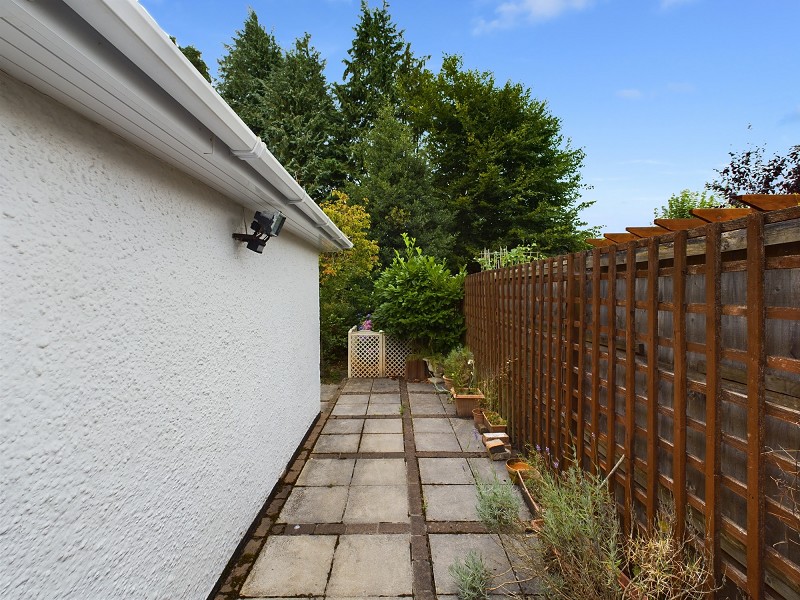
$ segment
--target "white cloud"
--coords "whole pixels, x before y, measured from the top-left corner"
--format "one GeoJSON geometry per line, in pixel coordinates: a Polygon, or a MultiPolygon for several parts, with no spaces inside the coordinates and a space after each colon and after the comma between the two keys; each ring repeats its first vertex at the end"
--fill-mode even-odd
{"type": "Polygon", "coordinates": [[[637,100],[642,98],[643,94],[641,90],[635,89],[621,89],[616,92],[616,95],[621,98],[631,100],[637,100]]]}
{"type": "Polygon", "coordinates": [[[510,0],[499,5],[495,10],[495,17],[489,20],[483,19],[478,20],[474,29],[474,33],[479,34],[501,29],[507,29],[513,27],[521,22],[532,23],[540,22],[556,18],[568,11],[578,11],[586,9],[593,4],[594,0],[510,0]]]}

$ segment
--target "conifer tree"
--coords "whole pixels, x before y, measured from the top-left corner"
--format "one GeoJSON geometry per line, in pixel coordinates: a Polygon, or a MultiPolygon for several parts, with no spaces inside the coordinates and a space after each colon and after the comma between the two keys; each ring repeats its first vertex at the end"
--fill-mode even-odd
{"type": "MultiPolygon", "coordinates": [[[[413,57],[409,44],[405,42],[402,31],[392,22],[388,2],[384,0],[380,8],[370,9],[366,0],[362,0],[360,19],[354,30],[355,37],[348,52],[349,58],[344,60],[345,69],[342,83],[335,86],[345,128],[343,142],[348,145],[358,142],[373,126],[383,105],[399,108],[400,96],[397,86],[398,79],[421,67],[424,62],[413,57]]],[[[355,164],[356,174],[362,165],[355,164]]]]}
{"type": "Polygon", "coordinates": [[[319,202],[326,198],[332,190],[342,184],[344,177],[344,156],[336,142],[340,120],[324,74],[325,62],[310,43],[310,37],[307,33],[303,38],[297,39],[293,49],[288,52],[281,64],[270,73],[261,96],[260,113],[257,124],[269,149],[315,200],[319,202]]]}
{"type": "Polygon", "coordinates": [[[242,30],[237,31],[231,45],[224,45],[228,53],[219,60],[219,82],[216,89],[223,98],[239,116],[258,136],[262,136],[263,111],[260,105],[267,81],[270,75],[283,61],[283,54],[273,35],[265,30],[259,23],[256,13],[251,9],[242,30]]]}
{"type": "Polygon", "coordinates": [[[210,84],[212,80],[208,70],[208,66],[202,58],[202,52],[192,45],[179,46],[175,36],[170,36],[170,39],[197,70],[210,84]]]}
{"type": "Polygon", "coordinates": [[[380,112],[374,126],[357,146],[357,153],[365,169],[358,184],[350,184],[347,189],[352,200],[364,203],[370,212],[372,221],[371,236],[379,245],[381,264],[388,266],[394,257],[394,250],[404,250],[403,233],[416,239],[429,255],[442,259],[450,258],[454,240],[451,233],[452,219],[449,212],[444,208],[442,195],[434,188],[430,166],[425,154],[415,141],[409,127],[397,119],[392,108],[386,105],[380,112]]]}

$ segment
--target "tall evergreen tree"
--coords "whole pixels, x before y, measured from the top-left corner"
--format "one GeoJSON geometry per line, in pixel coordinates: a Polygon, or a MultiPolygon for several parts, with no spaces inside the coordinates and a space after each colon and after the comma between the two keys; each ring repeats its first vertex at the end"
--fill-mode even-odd
{"type": "Polygon", "coordinates": [[[216,89],[223,98],[248,126],[258,135],[262,136],[263,111],[260,105],[267,81],[270,75],[283,61],[283,54],[273,35],[267,32],[259,23],[256,13],[251,9],[242,30],[237,31],[231,45],[224,45],[228,53],[219,60],[219,82],[216,89]]]}
{"type": "MultiPolygon", "coordinates": [[[[334,86],[345,126],[343,142],[348,145],[357,142],[374,125],[381,107],[388,105],[398,108],[400,103],[397,81],[399,77],[421,67],[423,62],[413,57],[409,44],[405,42],[402,31],[392,22],[388,2],[384,0],[380,8],[370,9],[366,0],[362,0],[360,19],[354,30],[355,37],[348,52],[349,58],[344,60],[345,69],[342,83],[334,86]]],[[[355,164],[356,174],[362,166],[355,164]]]]}
{"type": "Polygon", "coordinates": [[[212,81],[208,70],[208,66],[202,58],[201,51],[192,45],[184,46],[179,46],[175,36],[169,36],[171,40],[204,78],[210,83],[212,81]]]}
{"type": "Polygon", "coordinates": [[[359,183],[348,186],[348,193],[353,200],[362,202],[368,207],[372,221],[371,237],[378,243],[381,262],[385,266],[389,265],[394,257],[394,250],[404,250],[403,234],[409,234],[430,255],[443,259],[449,258],[454,241],[451,233],[452,217],[442,204],[443,197],[434,187],[429,163],[424,153],[415,142],[409,127],[397,119],[392,108],[386,105],[380,112],[374,126],[357,146],[357,152],[365,169],[359,183]]]}
{"type": "Polygon", "coordinates": [[[288,52],[280,65],[273,70],[266,81],[260,104],[261,112],[257,124],[269,149],[315,200],[320,201],[327,197],[334,188],[340,187],[344,179],[344,154],[336,143],[340,120],[324,74],[325,62],[310,43],[310,37],[307,33],[303,38],[296,40],[294,48],[288,52]]]}
{"type": "Polygon", "coordinates": [[[411,120],[417,134],[423,135],[434,165],[435,185],[446,195],[448,208],[454,213],[456,241],[455,252],[464,263],[485,247],[512,246],[534,243],[544,252],[557,253],[585,248],[584,237],[591,237],[578,217],[581,180],[579,172],[584,156],[580,149],[572,149],[561,133],[560,121],[549,113],[545,102],[531,98],[529,90],[510,82],[498,87],[491,72],[463,71],[460,57],[446,56],[439,74],[425,72],[409,103],[411,120]]]}

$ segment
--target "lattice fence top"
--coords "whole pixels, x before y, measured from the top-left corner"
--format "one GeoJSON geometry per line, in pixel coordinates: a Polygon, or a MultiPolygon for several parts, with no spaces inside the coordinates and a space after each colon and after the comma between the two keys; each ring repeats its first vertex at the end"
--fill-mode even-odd
{"type": "Polygon", "coordinates": [[[404,375],[406,359],[411,352],[410,344],[387,335],[381,331],[359,331],[354,327],[348,332],[348,377],[353,378],[382,377],[399,377],[404,375]]]}
{"type": "Polygon", "coordinates": [[[351,331],[349,335],[349,357],[348,376],[352,378],[382,377],[382,360],[383,334],[379,332],[363,331],[351,331]]]}
{"type": "Polygon", "coordinates": [[[385,377],[399,377],[405,375],[405,365],[407,357],[411,354],[411,348],[410,343],[396,339],[390,336],[386,336],[385,341],[385,377]]]}

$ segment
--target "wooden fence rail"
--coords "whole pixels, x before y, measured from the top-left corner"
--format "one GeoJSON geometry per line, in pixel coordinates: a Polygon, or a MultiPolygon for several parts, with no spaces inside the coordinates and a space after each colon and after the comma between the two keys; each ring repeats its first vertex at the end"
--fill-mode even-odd
{"type": "Polygon", "coordinates": [[[800,598],[800,536],[798,454],[800,447],[800,206],[648,238],[468,276],[466,286],[467,342],[483,375],[497,378],[501,411],[509,419],[509,430],[518,448],[538,446],[562,465],[576,457],[583,468],[608,473],[622,456],[624,462],[612,477],[613,490],[625,528],[652,522],[665,491],[674,498],[679,525],[691,521],[705,536],[718,580],[726,582],[717,597],[734,597],[736,586],[752,598],[800,598]]]}

